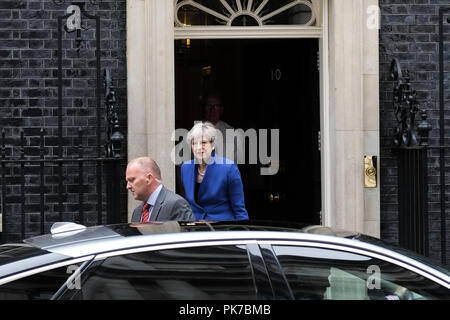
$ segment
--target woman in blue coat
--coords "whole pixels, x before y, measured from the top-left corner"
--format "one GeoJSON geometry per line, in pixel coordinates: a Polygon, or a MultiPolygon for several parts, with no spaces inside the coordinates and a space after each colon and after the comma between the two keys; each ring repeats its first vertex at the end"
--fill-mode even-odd
{"type": "Polygon", "coordinates": [[[214,141],[218,133],[213,125],[208,122],[200,122],[195,125],[188,134],[187,139],[191,145],[194,156],[194,159],[183,163],[181,170],[181,177],[187,199],[197,220],[223,221],[236,220],[244,220],[248,219],[248,214],[245,208],[243,186],[239,170],[236,164],[230,160],[216,155],[214,151],[215,147],[214,141]]]}

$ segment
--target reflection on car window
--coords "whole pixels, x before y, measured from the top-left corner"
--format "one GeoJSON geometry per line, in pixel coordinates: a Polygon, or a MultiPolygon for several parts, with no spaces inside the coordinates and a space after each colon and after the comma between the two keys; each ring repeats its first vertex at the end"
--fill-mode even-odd
{"type": "Polygon", "coordinates": [[[18,279],[4,284],[0,286],[0,300],[47,300],[51,298],[66,281],[74,271],[80,267],[79,263],[71,265],[57,268],[18,279]]]}
{"type": "Polygon", "coordinates": [[[197,300],[210,299],[255,299],[256,295],[247,251],[245,246],[214,246],[208,247],[183,248],[130,254],[107,258],[96,268],[87,272],[82,281],[81,289],[75,292],[67,292],[63,299],[83,299],[87,300],[98,299],[193,299],[197,300]]]}
{"type": "Polygon", "coordinates": [[[286,246],[272,246],[277,256],[294,295],[295,299],[309,299],[320,300],[324,299],[343,300],[349,299],[354,300],[410,300],[433,299],[450,299],[450,291],[436,283],[422,276],[400,266],[384,261],[361,255],[341,251],[318,248],[313,248],[286,246]]]}
{"type": "Polygon", "coordinates": [[[34,247],[24,244],[6,244],[0,246],[0,277],[5,277],[9,275],[19,273],[23,271],[32,269],[40,266],[58,262],[59,261],[67,260],[69,258],[60,254],[54,253],[34,247]]]}
{"type": "Polygon", "coordinates": [[[0,265],[4,265],[22,259],[31,258],[36,256],[45,254],[46,252],[37,248],[26,245],[5,244],[0,246],[0,265]]]}
{"type": "Polygon", "coordinates": [[[354,239],[373,244],[380,246],[399,253],[422,263],[434,269],[435,269],[448,276],[450,276],[450,271],[449,266],[443,265],[438,259],[424,256],[424,255],[414,252],[414,251],[397,246],[380,239],[365,235],[359,233],[354,239]]]}

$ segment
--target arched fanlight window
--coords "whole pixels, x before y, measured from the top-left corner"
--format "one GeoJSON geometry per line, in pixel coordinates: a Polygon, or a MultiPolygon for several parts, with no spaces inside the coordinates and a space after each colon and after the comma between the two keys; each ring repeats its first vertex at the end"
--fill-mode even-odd
{"type": "Polygon", "coordinates": [[[204,26],[226,26],[230,27],[235,26],[246,27],[254,26],[283,25],[316,26],[320,0],[174,0],[175,4],[175,27],[204,26]]]}

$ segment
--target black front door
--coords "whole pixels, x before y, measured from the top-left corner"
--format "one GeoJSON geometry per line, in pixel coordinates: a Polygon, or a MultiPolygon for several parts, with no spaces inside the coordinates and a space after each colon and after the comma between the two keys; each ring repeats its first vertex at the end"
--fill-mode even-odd
{"type": "Polygon", "coordinates": [[[243,182],[247,208],[250,218],[294,221],[299,222],[320,223],[321,199],[319,132],[320,125],[319,76],[317,63],[318,39],[272,39],[268,40],[192,40],[189,48],[177,42],[176,63],[176,128],[190,128],[195,120],[201,118],[200,99],[207,90],[220,91],[225,107],[223,119],[236,129],[240,128],[245,132],[256,131],[258,141],[247,141],[245,163],[239,164],[243,182]],[[269,151],[265,153],[258,148],[258,164],[249,164],[251,147],[247,143],[266,143],[269,151]],[[261,163],[266,154],[271,160],[272,168],[278,168],[275,175],[262,175],[261,169],[268,166],[261,163]],[[280,138],[271,144],[272,135],[280,138]],[[278,149],[279,157],[274,158],[278,149]]]}

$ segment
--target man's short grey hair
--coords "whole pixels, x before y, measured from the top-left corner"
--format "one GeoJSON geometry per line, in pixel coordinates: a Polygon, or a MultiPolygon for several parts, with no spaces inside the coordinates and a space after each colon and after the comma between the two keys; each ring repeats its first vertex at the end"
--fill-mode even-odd
{"type": "Polygon", "coordinates": [[[213,124],[209,122],[197,122],[188,133],[187,136],[187,140],[188,144],[191,144],[193,139],[194,140],[198,138],[203,138],[211,142],[211,144],[213,147],[215,146],[214,141],[216,140],[217,134],[217,130],[213,124]]]}

